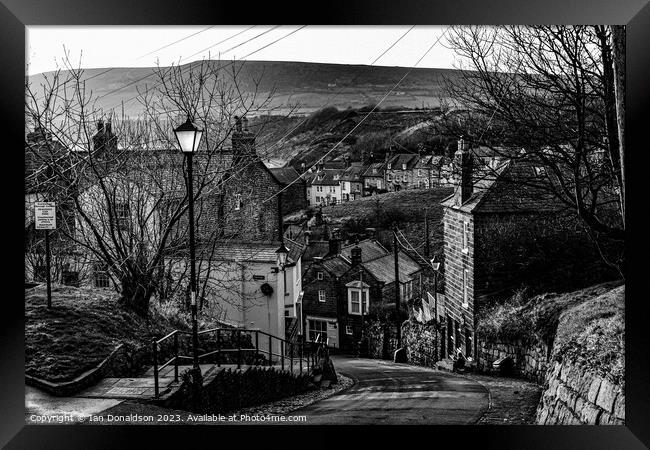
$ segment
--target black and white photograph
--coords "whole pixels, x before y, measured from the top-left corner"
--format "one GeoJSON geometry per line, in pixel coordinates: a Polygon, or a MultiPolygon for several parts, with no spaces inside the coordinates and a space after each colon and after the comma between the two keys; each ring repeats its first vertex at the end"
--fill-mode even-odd
{"type": "Polygon", "coordinates": [[[25,28],[24,177],[24,345],[25,423],[31,425],[195,425],[221,427],[228,425],[626,425],[626,190],[626,25],[208,25],[96,26],[30,25],[25,28]]]}

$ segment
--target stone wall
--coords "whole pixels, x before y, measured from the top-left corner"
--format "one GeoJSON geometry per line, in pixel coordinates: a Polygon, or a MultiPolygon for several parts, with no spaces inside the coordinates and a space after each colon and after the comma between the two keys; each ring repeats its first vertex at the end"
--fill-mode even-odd
{"type": "Polygon", "coordinates": [[[625,405],[624,386],[614,382],[607,377],[597,373],[579,362],[561,362],[555,361],[549,369],[546,378],[546,387],[537,410],[537,423],[542,425],[575,424],[624,425],[625,421],[625,405]]]}
{"type": "Polygon", "coordinates": [[[548,359],[550,355],[548,346],[542,343],[525,343],[521,341],[501,342],[492,342],[479,340],[479,355],[477,363],[478,370],[488,373],[498,373],[499,370],[493,368],[493,363],[502,358],[511,357],[513,362],[512,375],[535,381],[541,384],[544,383],[548,364],[548,359]]]}

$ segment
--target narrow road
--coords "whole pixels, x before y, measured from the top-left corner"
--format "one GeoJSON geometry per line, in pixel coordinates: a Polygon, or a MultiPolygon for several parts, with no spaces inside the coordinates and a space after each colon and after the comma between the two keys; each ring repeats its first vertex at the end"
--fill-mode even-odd
{"type": "Polygon", "coordinates": [[[292,412],[292,415],[307,415],[306,424],[472,424],[477,422],[488,408],[488,391],[478,383],[452,373],[404,364],[397,364],[389,361],[333,356],[334,365],[338,372],[355,379],[357,383],[348,390],[316,403],[292,412]]]}

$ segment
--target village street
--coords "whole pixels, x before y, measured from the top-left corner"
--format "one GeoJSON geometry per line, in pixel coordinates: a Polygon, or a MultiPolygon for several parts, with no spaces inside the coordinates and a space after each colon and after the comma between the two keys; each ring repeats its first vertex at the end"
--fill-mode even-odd
{"type": "Polygon", "coordinates": [[[407,364],[399,364],[384,360],[363,359],[340,356],[332,356],[337,371],[358,381],[349,389],[339,394],[292,412],[292,414],[308,416],[305,424],[470,424],[476,423],[488,409],[489,399],[488,391],[481,385],[460,375],[407,364]]]}

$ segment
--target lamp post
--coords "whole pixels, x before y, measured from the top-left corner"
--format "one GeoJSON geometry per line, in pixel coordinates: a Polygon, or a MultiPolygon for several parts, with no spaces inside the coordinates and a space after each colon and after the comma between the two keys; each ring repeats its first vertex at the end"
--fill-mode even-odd
{"type": "MultiPolygon", "coordinates": [[[[431,264],[434,271],[434,303],[435,319],[437,324],[439,322],[438,307],[438,275],[440,267],[440,262],[436,261],[435,257],[431,260],[431,264]]],[[[438,346],[436,346],[436,359],[437,361],[439,356],[438,353],[438,346]]]]}
{"type": "Polygon", "coordinates": [[[195,248],[194,227],[194,206],[193,183],[193,155],[197,151],[203,132],[193,124],[188,114],[186,122],[177,127],[174,132],[180,148],[186,157],[188,166],[187,189],[189,200],[189,220],[190,254],[190,270],[192,326],[193,348],[193,368],[200,372],[198,353],[198,326],[196,296],[195,248]]]}

